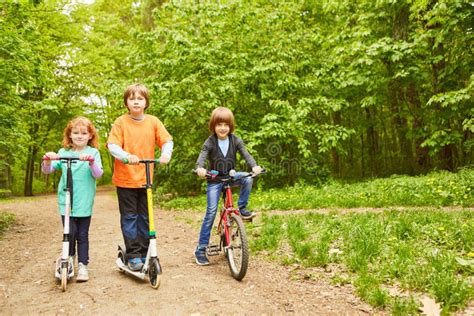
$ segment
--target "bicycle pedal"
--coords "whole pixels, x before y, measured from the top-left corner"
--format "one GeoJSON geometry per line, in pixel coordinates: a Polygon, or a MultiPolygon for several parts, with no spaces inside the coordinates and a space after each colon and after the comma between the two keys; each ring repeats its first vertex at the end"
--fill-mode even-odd
{"type": "Polygon", "coordinates": [[[206,252],[208,256],[214,256],[219,254],[220,252],[220,247],[217,245],[211,245],[207,247],[206,252]]]}

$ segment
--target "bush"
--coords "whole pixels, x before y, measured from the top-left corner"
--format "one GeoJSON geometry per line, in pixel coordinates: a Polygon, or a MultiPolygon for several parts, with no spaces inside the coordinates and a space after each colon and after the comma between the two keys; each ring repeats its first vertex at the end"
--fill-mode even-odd
{"type": "Polygon", "coordinates": [[[14,223],[15,219],[15,215],[10,213],[4,212],[0,212],[0,237],[6,231],[8,227],[14,223]]]}

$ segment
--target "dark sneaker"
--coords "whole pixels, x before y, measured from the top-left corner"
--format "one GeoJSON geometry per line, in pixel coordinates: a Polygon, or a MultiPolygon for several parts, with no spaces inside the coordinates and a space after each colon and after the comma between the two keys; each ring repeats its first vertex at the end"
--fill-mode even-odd
{"type": "Polygon", "coordinates": [[[242,209],[241,211],[240,209],[240,214],[242,219],[250,219],[256,216],[256,214],[244,209],[242,209]]]}
{"type": "Polygon", "coordinates": [[[196,249],[195,254],[195,259],[197,264],[200,265],[209,265],[209,261],[206,254],[206,250],[204,249],[196,249]]]}
{"type": "Polygon", "coordinates": [[[143,265],[141,258],[131,258],[128,262],[128,268],[132,271],[140,271],[142,269],[143,265]]]}

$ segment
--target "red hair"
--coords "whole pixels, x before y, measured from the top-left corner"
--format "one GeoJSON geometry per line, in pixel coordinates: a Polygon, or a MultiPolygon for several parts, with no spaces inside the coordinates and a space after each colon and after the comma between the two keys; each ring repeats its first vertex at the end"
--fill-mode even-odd
{"type": "Polygon", "coordinates": [[[99,147],[98,138],[99,138],[96,130],[94,126],[90,120],[84,117],[80,116],[69,121],[64,131],[63,136],[63,147],[67,149],[73,149],[73,143],[70,137],[71,131],[74,128],[83,127],[87,128],[88,131],[92,138],[88,142],[89,146],[97,148],[99,147]]]}

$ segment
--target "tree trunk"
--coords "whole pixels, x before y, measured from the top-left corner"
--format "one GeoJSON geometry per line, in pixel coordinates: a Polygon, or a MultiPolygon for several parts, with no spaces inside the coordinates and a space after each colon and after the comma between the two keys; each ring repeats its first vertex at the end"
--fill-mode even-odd
{"type": "Polygon", "coordinates": [[[26,169],[25,171],[24,190],[24,196],[31,196],[33,195],[32,191],[33,171],[34,168],[32,168],[32,159],[31,155],[28,155],[28,156],[25,168],[26,169]]]}
{"type": "MultiPolygon", "coordinates": [[[[413,174],[413,152],[411,142],[407,136],[409,130],[406,115],[403,110],[404,101],[407,101],[405,97],[404,88],[401,82],[397,79],[394,79],[390,84],[389,91],[391,103],[392,122],[394,126],[396,135],[397,135],[400,160],[396,168],[397,172],[413,174]]],[[[404,5],[398,10],[393,18],[392,29],[392,38],[396,41],[408,41],[409,19],[409,5],[404,5]]],[[[389,63],[389,73],[392,75],[396,69],[396,65],[389,63]]]]}
{"type": "MultiPolygon", "coordinates": [[[[440,60],[432,63],[432,79],[433,95],[445,92],[445,88],[443,87],[442,78],[440,81],[440,76],[446,65],[444,58],[438,58],[445,55],[443,44],[440,42],[436,44],[435,34],[430,40],[431,51],[433,59],[440,60]]],[[[446,144],[438,153],[438,158],[443,169],[454,170],[454,154],[452,148],[452,144],[446,144]]],[[[443,26],[440,21],[435,23],[426,26],[426,28],[434,30],[441,29],[443,26]]],[[[444,119],[439,122],[439,128],[450,128],[450,124],[449,119],[444,119]]],[[[443,110],[440,104],[436,102],[435,109],[437,113],[437,117],[442,118],[442,114],[443,110]]],[[[430,1],[428,4],[428,9],[431,10],[436,5],[438,1],[430,1]]]]}
{"type": "Polygon", "coordinates": [[[360,133],[360,135],[361,143],[360,141],[361,146],[361,150],[360,154],[361,160],[361,177],[364,178],[365,176],[365,149],[364,134],[362,133],[360,133]]]}
{"type": "Polygon", "coordinates": [[[414,168],[417,173],[426,171],[430,166],[430,160],[428,154],[428,149],[425,147],[421,147],[421,145],[425,139],[421,134],[424,124],[422,118],[422,113],[421,104],[418,92],[414,84],[410,84],[408,88],[407,95],[413,117],[412,129],[414,136],[415,157],[414,164],[415,162],[414,168]]]}
{"type": "MultiPolygon", "coordinates": [[[[438,156],[441,162],[442,168],[448,170],[452,171],[455,169],[454,162],[454,157],[453,144],[447,144],[440,150],[438,156]]],[[[439,79],[440,73],[445,67],[445,62],[443,58],[438,62],[433,64],[432,68],[433,72],[433,82],[434,94],[438,94],[444,92],[444,89],[439,79]]],[[[444,54],[444,48],[442,43],[439,43],[434,51],[435,51],[436,56],[444,54]]],[[[435,106],[436,110],[441,117],[443,109],[440,104],[437,103],[435,106]]],[[[450,128],[450,124],[449,119],[445,124],[445,126],[439,126],[441,127],[450,128]]],[[[434,42],[434,38],[432,41],[434,42]]]]}
{"type": "MultiPolygon", "coordinates": [[[[340,158],[339,154],[336,148],[332,148],[331,151],[333,170],[333,174],[338,177],[341,175],[340,158]]],[[[340,111],[338,111],[333,113],[333,124],[339,126],[341,125],[342,120],[340,111]]]]}
{"type": "Polygon", "coordinates": [[[379,149],[378,138],[378,134],[375,128],[375,119],[370,108],[366,108],[366,119],[369,125],[366,130],[368,147],[369,161],[370,166],[371,176],[375,176],[379,174],[379,168],[378,155],[379,149]]]}
{"type": "Polygon", "coordinates": [[[27,196],[33,196],[33,188],[34,168],[35,162],[38,149],[35,145],[31,145],[29,148],[29,152],[26,165],[25,181],[24,186],[24,195],[27,196]]]}

